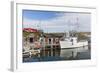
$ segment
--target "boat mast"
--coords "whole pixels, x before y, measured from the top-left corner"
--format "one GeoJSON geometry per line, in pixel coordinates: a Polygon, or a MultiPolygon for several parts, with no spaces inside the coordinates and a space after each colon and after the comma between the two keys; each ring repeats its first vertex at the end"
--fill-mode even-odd
{"type": "Polygon", "coordinates": [[[76,35],[78,39],[78,37],[79,33],[78,35],[80,25],[79,27],[79,18],[77,16],[76,21],[76,31],[77,35],[76,35]]]}
{"type": "Polygon", "coordinates": [[[77,16],[76,21],[76,26],[77,24],[76,28],[76,31],[79,32],[79,18],[77,16]]]}

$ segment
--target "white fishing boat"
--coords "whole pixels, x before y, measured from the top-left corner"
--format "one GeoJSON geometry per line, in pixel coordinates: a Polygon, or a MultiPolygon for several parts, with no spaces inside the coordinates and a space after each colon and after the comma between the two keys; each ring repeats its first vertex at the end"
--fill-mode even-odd
{"type": "Polygon", "coordinates": [[[72,57],[70,56],[75,57],[76,57],[78,52],[83,52],[87,50],[88,50],[88,41],[86,40],[78,41],[78,37],[73,36],[75,37],[71,36],[68,35],[70,35],[69,32],[66,32],[66,36],[64,40],[62,41],[60,41],[61,52],[60,55],[62,57],[72,57]]]}

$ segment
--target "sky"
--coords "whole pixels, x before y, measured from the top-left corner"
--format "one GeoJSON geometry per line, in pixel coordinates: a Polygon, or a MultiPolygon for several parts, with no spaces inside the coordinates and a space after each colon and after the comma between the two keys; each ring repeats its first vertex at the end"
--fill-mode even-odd
{"type": "Polygon", "coordinates": [[[63,32],[75,30],[75,31],[86,32],[90,32],[91,30],[91,14],[89,13],[84,13],[68,12],[63,12],[57,11],[59,12],[55,11],[41,11],[37,10],[39,11],[35,10],[23,10],[23,28],[28,28],[41,29],[45,32],[47,33],[51,32],[49,33],[56,32],[63,32]]]}

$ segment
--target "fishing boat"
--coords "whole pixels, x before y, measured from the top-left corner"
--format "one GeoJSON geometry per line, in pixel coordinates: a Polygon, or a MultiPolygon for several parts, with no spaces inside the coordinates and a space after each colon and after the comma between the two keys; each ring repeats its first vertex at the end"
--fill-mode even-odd
{"type": "Polygon", "coordinates": [[[75,57],[76,57],[78,52],[83,52],[87,50],[88,50],[88,42],[89,41],[85,40],[78,41],[78,37],[74,36],[70,36],[70,33],[68,32],[66,32],[66,35],[63,41],[60,41],[61,52],[60,55],[62,57],[72,57],[70,56],[75,57]]]}

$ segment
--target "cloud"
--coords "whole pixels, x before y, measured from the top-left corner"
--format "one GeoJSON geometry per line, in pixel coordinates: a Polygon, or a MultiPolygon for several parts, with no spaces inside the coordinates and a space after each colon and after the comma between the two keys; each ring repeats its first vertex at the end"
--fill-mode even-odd
{"type": "Polygon", "coordinates": [[[23,18],[23,27],[25,28],[29,28],[27,27],[32,28],[38,28],[36,29],[40,28],[44,30],[46,32],[56,32],[54,31],[58,32],[56,31],[61,32],[68,30],[66,31],[71,30],[77,30],[77,26],[79,26],[78,32],[79,31],[90,31],[91,27],[90,28],[91,22],[91,14],[81,13],[56,13],[57,17],[51,19],[45,20],[37,20],[33,19],[23,18]]]}

